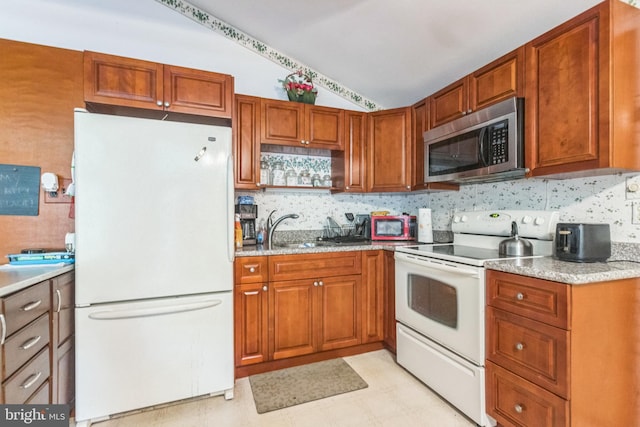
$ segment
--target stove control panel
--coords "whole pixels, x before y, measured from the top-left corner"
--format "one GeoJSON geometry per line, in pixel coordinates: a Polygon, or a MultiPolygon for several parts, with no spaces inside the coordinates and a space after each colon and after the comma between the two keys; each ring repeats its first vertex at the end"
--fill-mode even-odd
{"type": "Polygon", "coordinates": [[[554,240],[556,224],[559,222],[559,211],[531,210],[496,210],[494,211],[479,211],[459,212],[455,213],[452,222],[452,232],[457,233],[502,236],[511,236],[511,223],[515,221],[518,228],[518,232],[521,237],[538,239],[543,240],[554,240]]]}

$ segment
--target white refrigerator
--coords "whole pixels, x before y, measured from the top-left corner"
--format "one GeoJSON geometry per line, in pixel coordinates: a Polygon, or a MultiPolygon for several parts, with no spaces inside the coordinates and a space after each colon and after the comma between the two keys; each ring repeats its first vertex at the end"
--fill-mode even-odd
{"type": "Polygon", "coordinates": [[[76,110],[75,115],[75,179],[76,273],[75,311],[76,363],[76,422],[86,425],[114,414],[207,394],[233,397],[234,375],[233,352],[233,182],[230,128],[97,114],[76,110]]]}

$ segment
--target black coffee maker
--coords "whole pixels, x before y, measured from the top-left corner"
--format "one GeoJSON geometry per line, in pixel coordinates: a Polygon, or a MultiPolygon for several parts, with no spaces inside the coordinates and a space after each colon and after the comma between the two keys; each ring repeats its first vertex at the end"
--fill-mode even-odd
{"type": "Polygon", "coordinates": [[[240,220],[243,236],[243,245],[256,245],[256,219],[258,215],[258,206],[254,204],[235,204],[235,213],[240,215],[240,220]]]}

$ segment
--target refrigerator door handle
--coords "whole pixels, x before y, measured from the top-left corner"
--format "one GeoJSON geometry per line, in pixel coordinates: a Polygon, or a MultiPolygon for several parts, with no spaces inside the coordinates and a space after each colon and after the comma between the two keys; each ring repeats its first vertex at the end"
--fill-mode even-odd
{"type": "Polygon", "coordinates": [[[118,310],[99,311],[91,313],[88,317],[95,320],[113,320],[154,316],[179,313],[205,309],[217,306],[221,304],[221,300],[216,299],[208,301],[183,304],[177,304],[168,306],[118,310]]]}
{"type": "Polygon", "coordinates": [[[233,263],[235,258],[234,233],[234,185],[233,162],[232,156],[227,156],[227,180],[226,184],[227,198],[227,238],[228,260],[233,263]]]}

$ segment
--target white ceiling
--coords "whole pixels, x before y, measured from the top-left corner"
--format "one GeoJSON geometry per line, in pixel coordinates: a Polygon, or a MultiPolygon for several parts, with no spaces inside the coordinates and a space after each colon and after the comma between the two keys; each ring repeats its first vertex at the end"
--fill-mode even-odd
{"type": "Polygon", "coordinates": [[[601,1],[595,0],[396,0],[259,0],[188,0],[191,4],[363,96],[386,108],[410,105],[457,79],[521,45],[601,1]]]}

